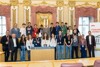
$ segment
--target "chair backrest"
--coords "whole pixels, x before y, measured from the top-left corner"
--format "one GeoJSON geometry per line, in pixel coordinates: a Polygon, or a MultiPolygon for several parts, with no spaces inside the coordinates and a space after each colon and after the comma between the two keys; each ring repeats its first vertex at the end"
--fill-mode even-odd
{"type": "Polygon", "coordinates": [[[61,67],[82,67],[84,65],[81,63],[65,63],[61,64],[61,67]]]}
{"type": "Polygon", "coordinates": [[[96,60],[94,63],[94,67],[100,67],[100,60],[96,60]]]}

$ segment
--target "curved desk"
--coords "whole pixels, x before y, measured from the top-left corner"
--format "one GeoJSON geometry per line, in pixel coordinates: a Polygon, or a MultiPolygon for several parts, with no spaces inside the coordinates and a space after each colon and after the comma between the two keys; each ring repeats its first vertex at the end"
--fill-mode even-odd
{"type": "Polygon", "coordinates": [[[48,60],[54,60],[55,58],[55,48],[51,47],[35,47],[31,49],[31,61],[35,61],[48,60]]]}

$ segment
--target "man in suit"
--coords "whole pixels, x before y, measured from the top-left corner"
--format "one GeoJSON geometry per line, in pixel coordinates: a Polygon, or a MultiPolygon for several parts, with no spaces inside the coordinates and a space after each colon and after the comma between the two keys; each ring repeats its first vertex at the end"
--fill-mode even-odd
{"type": "Polygon", "coordinates": [[[16,61],[17,59],[17,51],[19,43],[18,45],[18,39],[16,38],[16,34],[12,34],[12,37],[9,41],[9,49],[11,53],[11,61],[16,61]]]}
{"type": "Polygon", "coordinates": [[[87,46],[89,53],[89,57],[95,57],[95,53],[94,53],[96,45],[95,38],[91,33],[91,31],[89,31],[87,37],[86,35],[87,46]],[[92,51],[92,56],[91,54],[92,51]]]}
{"type": "Polygon", "coordinates": [[[9,49],[8,44],[11,37],[9,34],[9,31],[6,31],[6,35],[5,35],[1,38],[1,42],[3,46],[3,50],[5,54],[5,62],[7,62],[9,57],[9,49]]]}

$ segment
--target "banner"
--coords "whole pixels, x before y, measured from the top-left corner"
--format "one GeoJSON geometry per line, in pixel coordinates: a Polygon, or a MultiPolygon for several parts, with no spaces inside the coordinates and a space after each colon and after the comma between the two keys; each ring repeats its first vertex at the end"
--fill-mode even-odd
{"type": "MultiPolygon", "coordinates": [[[[90,25],[90,30],[93,36],[94,35],[95,36],[96,44],[96,45],[100,45],[100,22],[91,22],[90,25]]],[[[100,48],[100,47],[99,46],[99,48],[100,48]]]]}

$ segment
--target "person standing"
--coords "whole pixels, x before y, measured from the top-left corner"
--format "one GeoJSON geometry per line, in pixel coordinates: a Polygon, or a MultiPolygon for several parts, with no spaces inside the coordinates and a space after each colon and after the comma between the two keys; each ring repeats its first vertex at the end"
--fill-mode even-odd
{"type": "Polygon", "coordinates": [[[81,57],[82,58],[86,58],[87,56],[87,50],[86,52],[87,48],[86,38],[85,40],[84,35],[82,35],[80,39],[80,43],[79,41],[80,45],[81,57]]]}
{"type": "Polygon", "coordinates": [[[40,25],[40,27],[38,31],[39,35],[39,37],[42,37],[43,33],[43,25],[40,25]]]}
{"type": "Polygon", "coordinates": [[[91,34],[91,31],[89,31],[87,36],[86,37],[87,46],[89,54],[89,57],[95,57],[95,51],[96,43],[94,35],[91,34]],[[92,55],[91,53],[92,51],[92,55]]]}
{"type": "Polygon", "coordinates": [[[37,24],[35,24],[33,30],[32,37],[35,38],[36,38],[36,35],[38,32],[37,24]]]}
{"type": "Polygon", "coordinates": [[[56,21],[56,28],[55,26],[56,32],[56,38],[59,34],[59,30],[60,32],[61,28],[58,21],[57,23],[56,21]]]}
{"type": "Polygon", "coordinates": [[[30,22],[28,22],[28,26],[26,28],[26,33],[27,37],[28,35],[32,35],[33,29],[33,27],[32,27],[30,22]]]}
{"type": "Polygon", "coordinates": [[[13,28],[11,30],[11,34],[16,34],[16,37],[19,38],[20,38],[20,30],[17,26],[17,24],[15,24],[13,28]]]}
{"type": "Polygon", "coordinates": [[[21,36],[24,35],[26,36],[26,24],[24,23],[23,22],[22,26],[21,30],[20,28],[21,36]]]}
{"type": "Polygon", "coordinates": [[[17,61],[17,50],[19,46],[18,39],[16,36],[16,34],[12,34],[12,37],[9,41],[9,49],[11,53],[11,61],[17,61]]]}
{"type": "Polygon", "coordinates": [[[77,34],[73,34],[73,38],[72,47],[72,58],[74,58],[74,50],[75,52],[76,58],[78,58],[78,44],[79,46],[78,38],[77,34]]]}
{"type": "Polygon", "coordinates": [[[65,25],[64,26],[64,22],[61,23],[61,24],[62,36],[65,36],[67,33],[67,29],[65,25]]]}
{"type": "Polygon", "coordinates": [[[34,47],[41,47],[41,38],[40,38],[38,33],[37,33],[35,38],[33,38],[33,41],[34,47]]]}
{"type": "Polygon", "coordinates": [[[52,34],[52,32],[55,36],[55,31],[56,31],[54,26],[52,22],[51,24],[50,29],[50,37],[52,34]]]}
{"type": "Polygon", "coordinates": [[[30,53],[31,47],[34,47],[33,42],[32,36],[30,35],[29,34],[26,42],[26,47],[28,55],[28,61],[30,61],[30,53]]]}
{"type": "Polygon", "coordinates": [[[26,40],[25,35],[23,35],[21,36],[20,45],[21,52],[20,55],[20,59],[21,61],[25,61],[26,51],[26,40]]]}
{"type": "Polygon", "coordinates": [[[64,41],[66,46],[66,53],[65,56],[66,54],[66,59],[70,58],[71,60],[72,56],[72,40],[71,35],[67,34],[65,37],[64,41]]]}
{"type": "Polygon", "coordinates": [[[46,25],[43,29],[43,34],[46,33],[47,33],[48,36],[50,36],[50,28],[46,25]]]}
{"type": "Polygon", "coordinates": [[[50,41],[49,37],[47,33],[45,33],[44,32],[43,37],[41,41],[41,46],[44,47],[49,47],[50,45],[50,41]]]}
{"type": "Polygon", "coordinates": [[[64,59],[64,37],[62,35],[62,31],[59,31],[59,33],[57,37],[56,36],[57,42],[57,51],[56,49],[57,53],[57,59],[59,60],[64,59]]]}
{"type": "Polygon", "coordinates": [[[9,54],[9,41],[11,38],[10,33],[9,35],[9,31],[6,31],[6,35],[5,35],[1,38],[1,42],[3,46],[3,50],[5,54],[5,62],[8,62],[9,54]]]}

